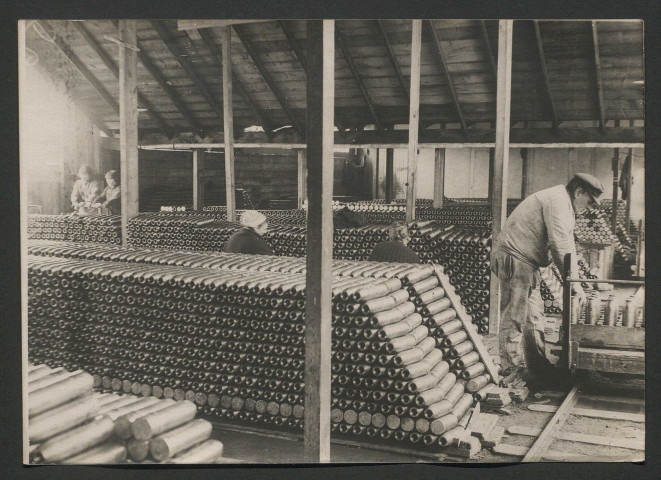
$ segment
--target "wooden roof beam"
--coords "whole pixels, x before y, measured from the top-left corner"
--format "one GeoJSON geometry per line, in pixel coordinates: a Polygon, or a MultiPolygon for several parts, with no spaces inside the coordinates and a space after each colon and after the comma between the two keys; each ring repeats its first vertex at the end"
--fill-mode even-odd
{"type": "Polygon", "coordinates": [[[63,40],[52,25],[46,20],[36,21],[43,30],[52,30],[54,43],[88,82],[92,87],[106,102],[113,110],[117,114],[119,114],[119,104],[112,96],[103,85],[90,71],[72,50],[68,44],[63,40]]]}
{"type": "MultiPolygon", "coordinates": [[[[184,118],[194,131],[194,132],[203,137],[205,136],[204,128],[198,122],[175,90],[169,85],[167,80],[161,73],[148,56],[145,54],[143,49],[137,52],[139,60],[145,68],[157,82],[175,106],[179,112],[184,118]]],[[[118,21],[112,20],[115,29],[118,30],[118,21]]]]}
{"type": "Polygon", "coordinates": [[[218,116],[221,122],[223,118],[223,108],[213,96],[202,78],[196,73],[186,55],[181,50],[173,36],[170,33],[167,27],[162,20],[151,20],[150,23],[170,52],[176,59],[200,93],[218,116]]]}
{"type": "Polygon", "coordinates": [[[601,72],[601,67],[599,50],[598,37],[597,22],[592,20],[591,25],[592,40],[594,52],[594,56],[596,75],[596,82],[598,102],[600,127],[603,133],[605,130],[605,119],[603,95],[603,88],[601,72]]]}
{"type": "Polygon", "coordinates": [[[440,44],[440,40],[430,20],[426,20],[425,23],[432,38],[435,47],[434,51],[438,60],[442,67],[444,76],[446,80],[462,129],[465,136],[468,136],[467,125],[451,78],[447,67],[447,63],[440,44]]]}
{"type": "MultiPolygon", "coordinates": [[[[279,21],[278,23],[286,37],[289,44],[296,57],[300,63],[307,77],[308,75],[308,65],[306,56],[302,49],[298,45],[295,38],[294,33],[289,24],[285,21],[279,21]]],[[[335,118],[335,124],[343,137],[343,132],[345,128],[342,124],[337,118],[337,112],[335,118]]]]}
{"type": "Polygon", "coordinates": [[[349,67],[350,71],[360,90],[361,94],[369,109],[373,120],[378,130],[383,130],[383,125],[377,115],[372,101],[369,95],[356,66],[347,48],[345,41],[336,22],[335,29],[335,39],[344,59],[349,67]]]}
{"type": "Polygon", "coordinates": [[[497,79],[497,68],[494,57],[492,48],[487,29],[485,20],[480,20],[479,23],[480,23],[482,38],[487,50],[487,56],[492,69],[494,75],[494,79],[497,79]]]}
{"type": "Polygon", "coordinates": [[[545,85],[545,88],[551,112],[552,120],[552,128],[557,132],[559,124],[552,93],[544,51],[539,22],[535,20],[533,21],[535,32],[536,40],[540,61],[543,76],[545,85]]]}
{"type": "Polygon", "coordinates": [[[296,42],[295,38],[294,33],[289,24],[285,21],[278,21],[278,24],[282,30],[286,37],[289,44],[298,60],[301,64],[307,76],[308,74],[308,67],[307,60],[306,56],[302,50],[296,42]]]}
{"type": "MultiPolygon", "coordinates": [[[[84,25],[80,22],[74,21],[70,21],[71,24],[78,32],[95,52],[106,66],[113,74],[119,80],[119,69],[113,60],[109,55],[93,37],[84,25]]],[[[148,100],[138,93],[138,101],[140,105],[147,109],[147,113],[154,121],[162,132],[171,139],[173,131],[155,110],[148,100]]]]}
{"type": "MultiPolygon", "coordinates": [[[[259,124],[264,130],[267,136],[271,138],[271,133],[273,129],[269,122],[251,99],[248,93],[245,89],[234,71],[232,71],[232,82],[233,91],[238,93],[259,124]]],[[[223,57],[221,49],[218,46],[213,40],[208,30],[203,29],[201,30],[188,30],[188,32],[196,32],[207,47],[216,58],[222,69],[223,57]]]]}
{"type": "Polygon", "coordinates": [[[250,57],[272,92],[295,129],[303,139],[305,136],[305,126],[296,116],[287,104],[286,97],[278,87],[273,77],[266,68],[259,55],[245,33],[243,29],[240,25],[234,25],[233,28],[250,57]]]}
{"type": "Polygon", "coordinates": [[[400,66],[397,60],[395,55],[391,44],[386,33],[381,20],[375,20],[374,22],[384,44],[385,45],[388,57],[392,65],[396,72],[399,83],[401,87],[407,98],[410,96],[409,89],[403,74],[400,66]]]}

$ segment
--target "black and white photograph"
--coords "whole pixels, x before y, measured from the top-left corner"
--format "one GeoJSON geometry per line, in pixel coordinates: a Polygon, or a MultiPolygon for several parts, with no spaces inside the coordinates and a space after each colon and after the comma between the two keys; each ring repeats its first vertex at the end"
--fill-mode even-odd
{"type": "Polygon", "coordinates": [[[503,464],[541,462],[645,462],[645,22],[640,19],[484,19],[476,18],[299,19],[54,19],[23,19],[18,22],[18,60],[22,325],[23,465],[153,465],[394,464],[503,464]]]}

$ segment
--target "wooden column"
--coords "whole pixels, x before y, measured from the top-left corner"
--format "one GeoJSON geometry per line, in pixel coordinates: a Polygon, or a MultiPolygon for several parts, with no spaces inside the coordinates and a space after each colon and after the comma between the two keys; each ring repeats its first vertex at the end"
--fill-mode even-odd
{"type": "Polygon", "coordinates": [[[379,172],[380,148],[374,149],[375,153],[375,159],[372,178],[372,199],[378,199],[379,195],[379,185],[378,180],[379,176],[379,172]]]}
{"type": "MultiPolygon", "coordinates": [[[[490,147],[489,152],[489,160],[488,169],[489,167],[488,176],[488,202],[494,202],[493,193],[493,189],[495,158],[495,149],[490,147]]],[[[475,151],[472,148],[471,151],[475,151]]]]}
{"type": "Polygon", "coordinates": [[[630,217],[631,213],[632,191],[633,182],[634,162],[633,149],[630,148],[628,155],[630,158],[630,170],[629,175],[627,181],[627,193],[626,206],[625,229],[628,235],[630,231],[630,217]]]}
{"type": "Polygon", "coordinates": [[[522,160],[522,169],[521,192],[521,200],[525,199],[529,194],[529,188],[530,156],[533,149],[523,148],[519,150],[520,152],[522,160]]]}
{"type": "Polygon", "coordinates": [[[394,148],[386,148],[386,161],[385,184],[385,191],[386,203],[392,203],[393,199],[393,187],[394,165],[394,148]]]}
{"type": "Polygon", "coordinates": [[[416,177],[418,154],[418,141],[420,98],[420,78],[421,56],[421,42],[422,20],[412,20],[411,74],[410,90],[409,129],[408,161],[407,166],[406,205],[406,221],[411,223],[415,218],[416,184],[416,177]]]}
{"type": "Polygon", "coordinates": [[[201,149],[193,149],[193,210],[201,210],[204,206],[204,186],[201,180],[201,173],[204,169],[205,161],[205,151],[201,149]]]}
{"type": "Polygon", "coordinates": [[[438,148],[435,151],[434,183],[433,208],[442,208],[443,204],[445,177],[445,163],[446,149],[438,148]]]}
{"type": "MultiPolygon", "coordinates": [[[[128,238],[128,220],[139,213],[138,125],[137,76],[137,51],[120,45],[119,50],[119,65],[120,151],[121,205],[122,242],[126,247],[128,238]]],[[[119,36],[121,42],[133,46],[137,45],[136,26],[136,20],[119,20],[119,36]]]]}
{"type": "MultiPolygon", "coordinates": [[[[492,237],[495,239],[506,219],[508,165],[509,153],[510,115],[511,89],[512,44],[513,20],[499,20],[498,58],[496,132],[494,162],[494,175],[492,187],[493,197],[492,207],[493,215],[492,237]]],[[[500,315],[500,294],[497,276],[491,274],[490,291],[490,310],[489,329],[490,333],[497,333],[500,315]]]]}
{"type": "Polygon", "coordinates": [[[612,233],[616,235],[617,229],[617,217],[618,195],[618,188],[619,166],[619,148],[614,148],[614,155],[612,159],[612,185],[613,189],[612,202],[612,212],[611,223],[612,233]]]}
{"type": "Polygon", "coordinates": [[[226,201],[227,209],[227,221],[236,221],[235,180],[233,124],[232,83],[231,42],[231,26],[223,27],[222,52],[222,70],[223,98],[224,142],[225,168],[226,201]]]}
{"type": "Polygon", "coordinates": [[[306,150],[301,149],[297,151],[298,176],[298,180],[297,184],[298,188],[298,201],[297,205],[299,209],[301,209],[305,200],[307,199],[307,154],[306,150]]]}
{"type": "Polygon", "coordinates": [[[334,121],[334,98],[335,22],[331,20],[309,20],[307,24],[307,41],[309,72],[307,83],[307,142],[308,166],[307,187],[308,191],[306,301],[305,334],[305,388],[304,447],[305,459],[309,462],[329,462],[330,456],[331,345],[331,286],[333,227],[332,209],[334,121]]]}

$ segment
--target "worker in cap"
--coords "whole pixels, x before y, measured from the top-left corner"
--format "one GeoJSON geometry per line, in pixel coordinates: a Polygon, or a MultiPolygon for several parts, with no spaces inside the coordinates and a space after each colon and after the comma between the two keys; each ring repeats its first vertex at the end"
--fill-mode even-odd
{"type": "MultiPolygon", "coordinates": [[[[576,248],[574,238],[575,216],[596,205],[604,189],[600,181],[595,177],[586,173],[578,173],[565,185],[558,185],[535,193],[524,199],[510,215],[493,243],[491,257],[491,270],[498,278],[500,286],[500,311],[499,346],[502,374],[506,376],[525,366],[530,379],[542,379],[553,373],[545,354],[544,337],[545,318],[543,314],[544,307],[539,290],[540,282],[540,269],[553,262],[564,277],[564,256],[569,253],[573,258],[572,271],[577,273],[576,248]]],[[[582,302],[586,297],[580,283],[572,283],[574,292],[582,302]]]]}
{"type": "Polygon", "coordinates": [[[240,222],[243,227],[232,235],[226,243],[224,251],[230,253],[237,253],[267,255],[274,255],[274,252],[262,237],[267,232],[268,228],[267,218],[261,213],[255,210],[247,210],[240,216],[240,222]]]}
{"type": "Polygon", "coordinates": [[[74,183],[71,195],[71,201],[73,210],[80,213],[84,213],[92,204],[96,198],[101,192],[101,185],[94,178],[94,171],[87,165],[82,165],[79,169],[77,175],[78,179],[74,183]]]}

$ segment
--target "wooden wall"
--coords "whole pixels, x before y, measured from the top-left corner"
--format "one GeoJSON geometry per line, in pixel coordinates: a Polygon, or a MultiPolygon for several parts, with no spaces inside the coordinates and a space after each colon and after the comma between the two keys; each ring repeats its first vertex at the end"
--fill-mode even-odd
{"type": "MultiPolygon", "coordinates": [[[[611,160],[614,153],[614,149],[598,148],[577,148],[572,152],[568,149],[556,149],[538,148],[529,150],[529,162],[530,194],[555,185],[566,183],[574,173],[585,172],[595,175],[605,187],[603,198],[612,198],[612,177],[611,160]]],[[[488,148],[468,148],[466,149],[446,149],[446,167],[445,196],[451,198],[486,198],[488,194],[488,148]]],[[[634,160],[631,217],[636,221],[644,217],[644,149],[634,149],[634,160]]],[[[420,149],[417,184],[417,198],[433,198],[434,149],[420,149]]],[[[510,152],[508,191],[508,198],[521,198],[522,174],[522,162],[520,150],[512,148],[510,152]]],[[[405,198],[406,166],[406,149],[396,149],[394,156],[394,197],[401,199],[405,198]]],[[[381,149],[379,155],[378,188],[374,198],[385,198],[385,167],[386,149],[381,149]]],[[[370,150],[369,161],[372,167],[376,167],[376,150],[370,150]]],[[[628,152],[626,149],[620,149],[620,168],[628,152]]]]}

